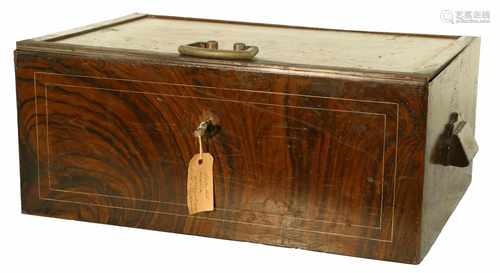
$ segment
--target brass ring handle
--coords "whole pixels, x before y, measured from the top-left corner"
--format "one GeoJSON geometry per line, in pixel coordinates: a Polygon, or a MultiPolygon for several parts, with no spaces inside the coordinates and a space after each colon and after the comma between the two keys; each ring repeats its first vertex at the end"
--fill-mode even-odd
{"type": "Polygon", "coordinates": [[[217,41],[209,41],[205,42],[198,42],[186,45],[179,46],[178,50],[180,54],[195,57],[216,59],[233,60],[250,60],[254,58],[259,51],[258,46],[249,46],[243,43],[235,43],[233,46],[233,50],[224,50],[218,49],[218,45],[217,41]]]}

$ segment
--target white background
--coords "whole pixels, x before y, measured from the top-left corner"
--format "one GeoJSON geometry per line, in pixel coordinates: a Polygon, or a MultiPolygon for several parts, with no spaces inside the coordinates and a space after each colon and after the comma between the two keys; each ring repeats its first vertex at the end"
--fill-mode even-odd
{"type": "Polygon", "coordinates": [[[103,1],[18,1],[0,1],[0,121],[0,175],[0,272],[167,272],[171,271],[270,272],[438,272],[442,271],[459,272],[499,272],[500,251],[499,174],[500,169],[499,132],[500,111],[499,64],[500,9],[493,6],[496,1],[395,1],[391,2],[375,1],[258,1],[254,0],[210,1],[103,1]],[[292,249],[119,227],[31,216],[21,214],[19,180],[15,92],[13,56],[16,41],[125,15],[133,12],[307,26],[376,31],[470,35],[482,37],[477,113],[477,138],[480,145],[480,151],[474,162],[474,172],[472,184],[428,255],[420,265],[415,266],[292,249]],[[490,11],[491,24],[450,24],[440,21],[441,10],[490,11]]]}

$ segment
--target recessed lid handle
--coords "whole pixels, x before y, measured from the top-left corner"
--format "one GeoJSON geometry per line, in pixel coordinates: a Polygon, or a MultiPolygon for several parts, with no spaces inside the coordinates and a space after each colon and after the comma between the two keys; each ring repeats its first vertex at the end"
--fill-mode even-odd
{"type": "Polygon", "coordinates": [[[259,50],[257,46],[249,46],[243,43],[239,42],[233,44],[233,50],[226,50],[218,49],[218,41],[208,41],[206,42],[197,42],[186,45],[179,46],[178,51],[180,54],[193,57],[206,58],[216,59],[233,60],[250,60],[254,58],[257,54],[259,50]]]}

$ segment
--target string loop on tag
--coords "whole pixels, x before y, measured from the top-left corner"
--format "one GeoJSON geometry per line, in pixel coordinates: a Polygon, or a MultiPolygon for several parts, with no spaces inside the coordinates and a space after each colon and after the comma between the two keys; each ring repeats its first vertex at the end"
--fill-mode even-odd
{"type": "Polygon", "coordinates": [[[203,139],[202,139],[206,134],[207,132],[213,125],[211,120],[207,120],[200,123],[194,132],[195,137],[199,138],[198,139],[199,147],[199,158],[200,158],[198,162],[200,164],[202,164],[203,160],[202,161],[203,149],[203,139]]]}
{"type": "Polygon", "coordinates": [[[201,164],[202,162],[203,149],[202,138],[201,134],[199,135],[198,135],[199,151],[199,159],[198,163],[201,164]]]}

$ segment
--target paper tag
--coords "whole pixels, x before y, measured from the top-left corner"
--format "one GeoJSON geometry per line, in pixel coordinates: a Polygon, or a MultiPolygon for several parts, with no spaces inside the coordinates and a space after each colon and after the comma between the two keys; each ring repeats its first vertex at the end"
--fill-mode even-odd
{"type": "Polygon", "coordinates": [[[192,214],[205,211],[214,211],[213,174],[213,156],[209,153],[201,153],[193,156],[189,163],[187,185],[187,201],[189,214],[192,214]]]}

